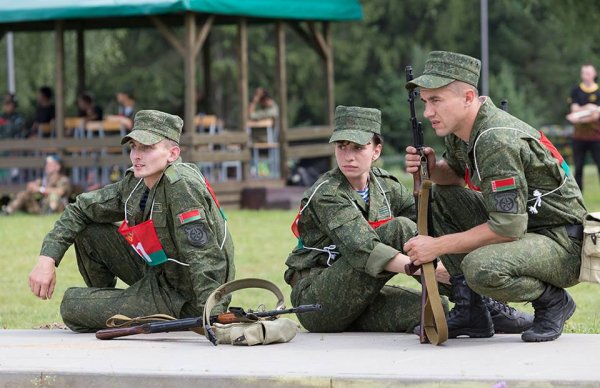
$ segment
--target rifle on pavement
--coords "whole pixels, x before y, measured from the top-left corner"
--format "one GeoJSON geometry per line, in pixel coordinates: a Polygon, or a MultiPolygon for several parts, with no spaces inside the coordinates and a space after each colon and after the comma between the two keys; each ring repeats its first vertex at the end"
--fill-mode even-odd
{"type": "MultiPolygon", "coordinates": [[[[421,303],[420,336],[420,343],[430,343],[438,345],[446,341],[448,337],[448,332],[445,314],[443,309],[435,275],[434,263],[430,262],[417,267],[411,263],[406,265],[405,270],[406,274],[413,274],[420,269],[420,279],[422,290],[421,303]]],[[[432,182],[430,181],[427,159],[423,149],[424,143],[422,124],[417,120],[415,110],[415,100],[419,94],[416,88],[408,90],[408,99],[410,111],[410,119],[413,137],[413,145],[420,154],[420,164],[419,171],[413,174],[413,194],[417,208],[417,231],[419,235],[429,235],[429,213],[432,182]]],[[[407,82],[412,81],[413,77],[411,65],[405,68],[407,82]]]]}
{"type": "MultiPolygon", "coordinates": [[[[97,339],[105,340],[138,334],[145,334],[160,333],[190,330],[203,333],[204,322],[202,317],[193,317],[191,318],[176,319],[145,323],[140,325],[132,326],[111,328],[100,330],[95,334],[97,339]]],[[[249,310],[246,312],[243,308],[237,307],[231,307],[227,312],[216,315],[210,316],[210,324],[218,323],[223,324],[255,322],[260,318],[275,318],[280,315],[285,314],[296,314],[317,311],[321,310],[321,304],[313,304],[309,305],[301,305],[295,308],[271,310],[267,311],[257,311],[249,310]]]]}

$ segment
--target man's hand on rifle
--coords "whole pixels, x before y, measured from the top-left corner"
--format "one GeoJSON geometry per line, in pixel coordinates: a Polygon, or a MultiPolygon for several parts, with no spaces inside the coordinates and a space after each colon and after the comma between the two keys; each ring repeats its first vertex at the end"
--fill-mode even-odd
{"type": "Polygon", "coordinates": [[[418,266],[432,261],[445,252],[437,247],[439,240],[433,237],[424,235],[417,235],[406,242],[404,246],[404,250],[408,256],[411,262],[418,266]]]}
{"type": "MultiPolygon", "coordinates": [[[[414,174],[419,171],[421,156],[415,147],[411,146],[406,147],[405,162],[405,168],[407,173],[414,174]]],[[[423,151],[427,158],[428,162],[428,168],[430,174],[434,173],[434,170],[436,166],[436,158],[434,149],[430,147],[424,147],[423,151]]]]}

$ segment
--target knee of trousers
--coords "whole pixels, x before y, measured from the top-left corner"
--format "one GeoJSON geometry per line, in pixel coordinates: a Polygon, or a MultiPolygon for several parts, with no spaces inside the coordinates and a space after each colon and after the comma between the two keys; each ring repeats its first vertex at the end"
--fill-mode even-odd
{"type": "Polygon", "coordinates": [[[461,264],[461,268],[468,286],[474,291],[479,294],[491,296],[495,293],[493,291],[503,287],[510,277],[509,274],[504,271],[501,266],[495,266],[493,260],[487,254],[477,254],[477,250],[465,256],[461,264]]]}
{"type": "Polygon", "coordinates": [[[94,332],[104,327],[104,322],[99,322],[100,319],[90,314],[93,309],[85,302],[80,298],[81,290],[87,290],[87,288],[71,287],[66,290],[60,306],[60,313],[64,323],[68,328],[76,332],[85,333],[94,332]]]}

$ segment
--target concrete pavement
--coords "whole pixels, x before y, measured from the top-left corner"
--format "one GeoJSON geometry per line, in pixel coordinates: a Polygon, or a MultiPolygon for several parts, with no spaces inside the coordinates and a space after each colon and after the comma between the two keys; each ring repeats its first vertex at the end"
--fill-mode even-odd
{"type": "Polygon", "coordinates": [[[140,388],[198,386],[224,387],[237,386],[253,387],[276,386],[344,387],[351,386],[396,386],[400,384],[417,387],[434,386],[467,387],[471,386],[496,387],[575,386],[600,387],[600,335],[567,334],[555,341],[546,343],[523,343],[518,335],[497,335],[488,339],[451,339],[442,346],[421,345],[415,335],[381,333],[299,334],[290,343],[251,347],[213,346],[203,337],[191,332],[141,335],[107,341],[97,340],[93,334],[77,334],[64,330],[0,330],[0,387],[135,387],[140,388]]]}

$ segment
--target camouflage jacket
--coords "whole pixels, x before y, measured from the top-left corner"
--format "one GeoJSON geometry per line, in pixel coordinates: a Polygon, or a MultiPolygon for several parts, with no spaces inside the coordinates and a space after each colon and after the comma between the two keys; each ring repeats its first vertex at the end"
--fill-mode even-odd
{"type": "Polygon", "coordinates": [[[490,98],[486,98],[477,115],[468,144],[453,134],[445,138],[446,151],[444,156],[450,167],[462,178],[467,172],[473,185],[481,191],[489,217],[488,224],[492,230],[503,236],[520,238],[527,232],[540,231],[563,225],[580,224],[586,212],[581,193],[572,175],[567,175],[559,162],[540,141],[541,133],[522,121],[495,107],[490,98]]]}
{"type": "Polygon", "coordinates": [[[371,168],[369,183],[369,204],[354,190],[340,170],[336,168],[326,173],[309,189],[304,193],[301,202],[301,208],[304,208],[298,222],[298,227],[302,246],[298,245],[291,253],[286,262],[288,269],[285,276],[288,283],[294,271],[316,268],[326,268],[329,257],[328,253],[305,248],[310,247],[321,249],[335,244],[336,260],[349,260],[352,266],[373,276],[381,274],[388,261],[399,252],[399,247],[392,247],[381,242],[378,235],[368,222],[399,216],[407,217],[414,221],[416,217],[413,195],[394,177],[384,170],[377,168],[371,168]],[[309,205],[305,206],[312,195],[309,205]]]}
{"type": "Polygon", "coordinates": [[[157,235],[165,252],[168,257],[189,265],[185,266],[169,261],[155,268],[169,285],[180,292],[189,301],[195,302],[195,307],[201,312],[206,299],[213,290],[222,284],[234,279],[234,249],[232,239],[225,227],[225,221],[200,176],[196,165],[177,162],[166,168],[161,180],[150,190],[143,215],[139,205],[146,186],[142,183],[134,190],[139,181],[129,169],[121,181],[106,186],[96,191],[80,194],[75,203],[69,205],[46,237],[42,245],[41,254],[54,258],[58,265],[68,247],[72,244],[76,235],[90,223],[111,223],[123,220],[126,200],[129,225],[136,225],[149,219],[151,213],[157,235]],[[185,215],[194,210],[199,210],[199,218],[193,220],[185,215]],[[218,248],[226,237],[223,249],[218,248]]]}

